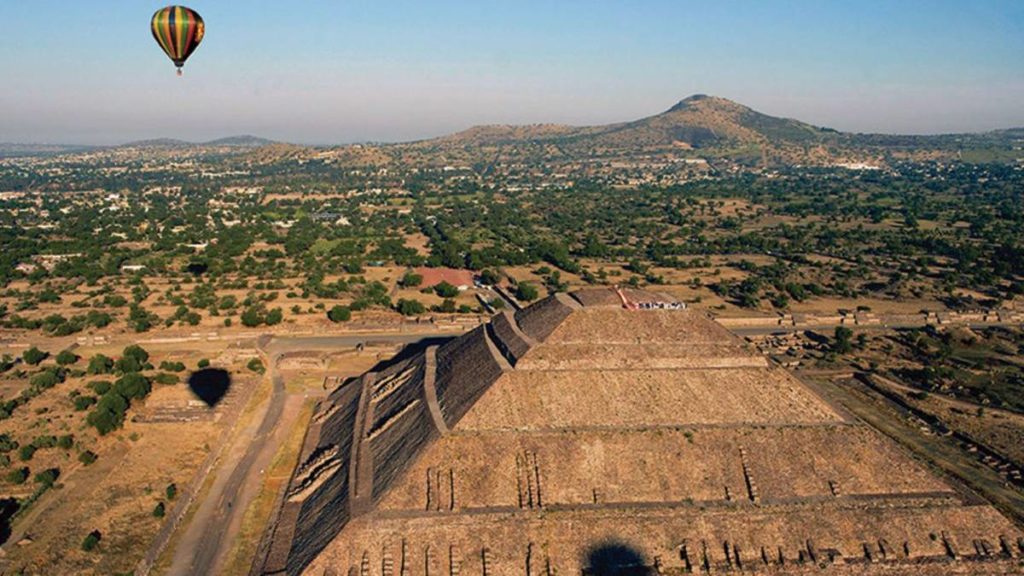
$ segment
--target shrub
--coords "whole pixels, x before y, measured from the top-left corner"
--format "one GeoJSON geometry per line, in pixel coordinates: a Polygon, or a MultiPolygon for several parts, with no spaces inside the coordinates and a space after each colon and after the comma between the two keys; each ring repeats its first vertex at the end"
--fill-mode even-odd
{"type": "Polygon", "coordinates": [[[107,393],[112,387],[112,382],[99,380],[97,381],[90,382],[87,386],[91,389],[97,394],[101,396],[107,393]]]}
{"type": "Polygon", "coordinates": [[[340,305],[336,305],[331,308],[327,315],[329,320],[336,323],[348,321],[351,319],[351,311],[348,307],[340,305]]]}
{"type": "Polygon", "coordinates": [[[37,449],[51,448],[57,445],[58,441],[57,437],[52,435],[41,435],[34,438],[31,445],[37,449]]]}
{"type": "Polygon", "coordinates": [[[185,364],[181,362],[173,362],[165,360],[160,363],[159,368],[162,370],[170,372],[181,372],[187,369],[186,368],[185,364]]]}
{"type": "Polygon", "coordinates": [[[520,282],[517,286],[515,295],[518,300],[527,301],[532,301],[537,299],[539,295],[536,287],[527,282],[520,282]]]}
{"type": "Polygon", "coordinates": [[[16,484],[23,484],[28,478],[29,474],[29,470],[26,466],[21,468],[13,469],[6,476],[6,480],[11,483],[16,484]]]}
{"type": "Polygon", "coordinates": [[[266,313],[263,306],[249,306],[241,315],[241,321],[244,326],[249,327],[256,327],[264,323],[266,318],[266,313]]]}
{"type": "Polygon", "coordinates": [[[111,373],[114,363],[112,359],[102,354],[95,354],[90,360],[86,370],[87,374],[93,375],[104,374],[111,373]]]}
{"type": "Polygon", "coordinates": [[[12,368],[15,364],[14,359],[11,355],[7,354],[3,354],[0,358],[0,373],[6,372],[12,368]]]}
{"type": "Polygon", "coordinates": [[[406,272],[404,276],[400,279],[399,283],[402,287],[411,288],[416,287],[421,285],[423,281],[423,276],[410,271],[411,272],[406,272]]]}
{"type": "Polygon", "coordinates": [[[88,409],[92,406],[97,403],[97,398],[94,396],[81,395],[74,398],[73,402],[75,411],[83,411],[88,409]]]}
{"type": "Polygon", "coordinates": [[[439,296],[443,298],[453,298],[458,295],[459,291],[455,286],[445,281],[443,281],[434,287],[434,292],[439,296]]]}
{"type": "Polygon", "coordinates": [[[98,457],[94,452],[87,450],[79,454],[78,460],[86,466],[90,465],[96,461],[98,457]]]}
{"type": "Polygon", "coordinates": [[[157,374],[154,378],[155,382],[162,385],[170,385],[177,384],[180,380],[177,375],[163,372],[157,374]]]}
{"type": "Polygon", "coordinates": [[[80,358],[70,350],[64,350],[59,353],[56,358],[57,364],[64,366],[70,365],[74,364],[78,362],[80,358]]]}
{"type": "Polygon", "coordinates": [[[0,434],[0,453],[5,453],[9,452],[18,448],[19,446],[18,442],[10,438],[9,434],[3,433],[5,434],[0,434]]]}
{"type": "Polygon", "coordinates": [[[23,360],[30,365],[38,365],[49,356],[49,354],[40,350],[37,347],[33,346],[25,351],[22,356],[23,360]]]}
{"type": "Polygon", "coordinates": [[[172,483],[166,487],[165,493],[168,500],[174,500],[177,494],[177,489],[176,484],[172,483]]]}
{"type": "Polygon", "coordinates": [[[81,549],[86,552],[90,552],[96,548],[102,539],[102,535],[98,530],[94,530],[87,535],[83,540],[81,545],[81,549]]]}
{"type": "Polygon", "coordinates": [[[33,457],[37,449],[35,445],[30,444],[22,446],[19,450],[19,457],[21,461],[30,461],[33,457]]]}
{"type": "Polygon", "coordinates": [[[426,310],[423,304],[417,300],[409,299],[399,299],[397,306],[398,312],[406,316],[411,316],[423,314],[426,310]]]}
{"type": "Polygon", "coordinates": [[[52,487],[60,475],[59,469],[55,468],[51,468],[38,473],[35,475],[34,480],[38,483],[47,488],[52,487]]]}
{"type": "Polygon", "coordinates": [[[247,368],[251,371],[262,374],[266,371],[262,362],[259,358],[252,358],[247,364],[247,368]]]}
{"type": "Polygon", "coordinates": [[[283,319],[283,313],[281,308],[273,308],[266,314],[265,321],[266,325],[271,326],[281,323],[283,319]]]}
{"type": "Polygon", "coordinates": [[[72,448],[74,443],[74,439],[73,435],[63,435],[58,438],[57,443],[58,447],[66,450],[72,448]]]}
{"type": "Polygon", "coordinates": [[[29,380],[31,385],[40,389],[47,389],[51,388],[60,382],[61,380],[56,372],[50,370],[46,370],[35,375],[29,380]]]}
{"type": "Polygon", "coordinates": [[[199,360],[197,364],[198,368],[202,369],[206,368],[210,366],[210,360],[205,358],[199,360]]]}
{"type": "Polygon", "coordinates": [[[163,518],[165,515],[165,506],[163,502],[158,502],[153,511],[153,516],[157,518],[163,518]]]}

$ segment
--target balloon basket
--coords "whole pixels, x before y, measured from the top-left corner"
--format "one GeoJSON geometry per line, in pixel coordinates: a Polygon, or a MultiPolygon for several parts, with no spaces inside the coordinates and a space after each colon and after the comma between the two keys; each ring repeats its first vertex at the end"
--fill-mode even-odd
{"type": "Polygon", "coordinates": [[[178,77],[182,77],[183,76],[183,72],[181,68],[178,68],[176,72],[176,74],[178,77]]]}

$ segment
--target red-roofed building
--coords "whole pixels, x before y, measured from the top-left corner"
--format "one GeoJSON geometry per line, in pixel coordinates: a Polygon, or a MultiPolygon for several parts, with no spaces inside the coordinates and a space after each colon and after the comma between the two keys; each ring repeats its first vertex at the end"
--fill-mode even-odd
{"type": "Polygon", "coordinates": [[[448,268],[432,268],[422,267],[417,268],[415,272],[423,277],[423,281],[420,288],[431,288],[443,282],[446,282],[454,286],[461,291],[466,290],[473,286],[473,272],[466,270],[448,268]]]}

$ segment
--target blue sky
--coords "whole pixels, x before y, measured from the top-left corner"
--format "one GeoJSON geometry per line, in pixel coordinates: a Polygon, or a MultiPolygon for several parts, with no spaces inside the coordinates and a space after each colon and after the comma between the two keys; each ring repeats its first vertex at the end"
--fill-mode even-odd
{"type": "Polygon", "coordinates": [[[149,33],[149,17],[165,3],[137,0],[0,0],[6,30],[0,37],[0,142],[109,143],[163,136],[197,140],[244,133],[303,143],[405,140],[439,135],[483,123],[607,123],[655,114],[694,92],[724,96],[764,112],[850,131],[918,133],[980,130],[1024,125],[1024,1],[1020,0],[701,0],[669,0],[337,1],[189,0],[207,22],[207,35],[179,78],[149,33]]]}

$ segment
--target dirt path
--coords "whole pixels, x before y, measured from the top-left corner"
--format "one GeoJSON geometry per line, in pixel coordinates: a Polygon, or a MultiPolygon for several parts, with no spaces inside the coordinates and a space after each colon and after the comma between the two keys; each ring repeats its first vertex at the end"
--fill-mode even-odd
{"type": "MultiPolygon", "coordinates": [[[[244,509],[244,503],[235,501],[241,496],[241,488],[253,468],[253,464],[264,448],[267,439],[280,420],[284,408],[285,390],[283,379],[275,373],[272,378],[272,394],[263,418],[255,429],[245,430],[239,437],[239,441],[225,460],[224,471],[231,470],[230,475],[219,474],[209,494],[199,507],[175,552],[169,574],[173,576],[188,576],[198,574],[211,574],[228,527],[234,521],[235,509],[244,509]],[[248,437],[252,437],[248,443],[241,441],[248,437]],[[239,453],[244,446],[244,453],[238,458],[239,453]]],[[[276,358],[271,358],[271,365],[276,365],[276,358]]]]}
{"type": "Polygon", "coordinates": [[[434,336],[451,335],[452,331],[441,331],[436,330],[399,334],[394,333],[276,338],[265,344],[272,387],[271,398],[258,425],[252,424],[238,435],[235,442],[222,458],[214,481],[207,495],[199,505],[176,547],[168,574],[172,576],[189,576],[199,574],[215,574],[223,564],[240,529],[245,510],[258,493],[262,471],[273,456],[278,440],[290,429],[301,405],[302,394],[287,394],[283,379],[277,372],[277,361],[284,353],[313,350],[338,350],[367,342],[412,343],[434,336]],[[293,408],[286,413],[286,404],[293,408]]]}

